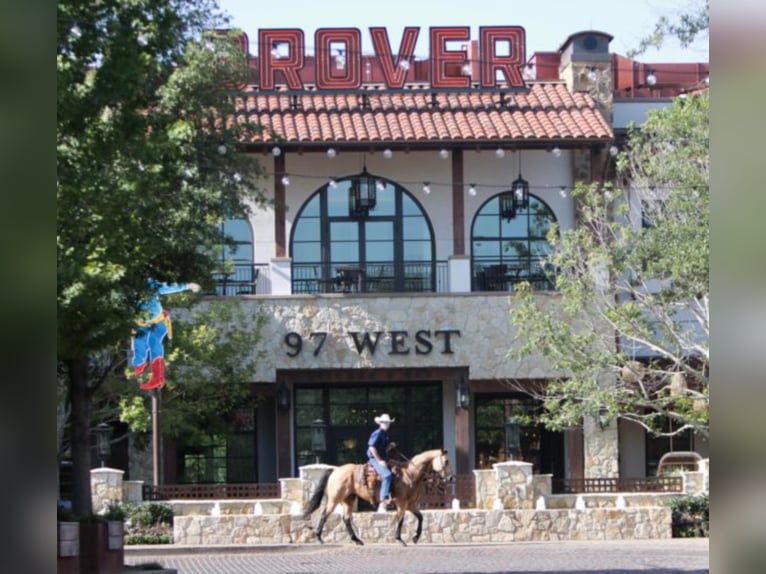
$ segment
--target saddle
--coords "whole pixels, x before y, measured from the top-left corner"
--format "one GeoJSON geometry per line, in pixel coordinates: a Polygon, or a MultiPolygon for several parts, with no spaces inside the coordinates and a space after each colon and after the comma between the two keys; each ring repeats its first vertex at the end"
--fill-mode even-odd
{"type": "MultiPolygon", "coordinates": [[[[382,481],[380,477],[372,464],[369,461],[363,464],[357,465],[354,476],[356,484],[360,487],[366,487],[370,493],[374,506],[380,503],[380,490],[382,481]]],[[[393,486],[401,473],[400,465],[394,461],[389,461],[389,468],[392,473],[392,492],[393,486]]]]}

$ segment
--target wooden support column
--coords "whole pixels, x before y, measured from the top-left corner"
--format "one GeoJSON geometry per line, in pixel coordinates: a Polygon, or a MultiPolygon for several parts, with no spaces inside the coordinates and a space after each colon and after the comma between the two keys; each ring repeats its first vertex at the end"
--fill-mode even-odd
{"type": "Polygon", "coordinates": [[[470,439],[469,418],[469,410],[461,408],[456,408],[455,421],[455,447],[456,453],[455,468],[454,472],[457,474],[466,474],[470,473],[469,456],[470,439]]]}
{"type": "MultiPolygon", "coordinates": [[[[277,473],[278,477],[293,477],[292,470],[291,432],[290,419],[291,410],[283,411],[276,407],[277,467],[277,473]]],[[[287,384],[291,396],[294,396],[292,386],[279,379],[274,387],[274,390],[278,384],[287,384]]]]}
{"type": "Polygon", "coordinates": [[[583,432],[583,428],[572,428],[565,431],[566,454],[565,471],[567,478],[584,478],[584,453],[583,432]]]}
{"type": "Polygon", "coordinates": [[[275,257],[287,257],[286,242],[286,198],[285,187],[281,181],[286,172],[285,152],[274,157],[274,195],[275,205],[274,209],[275,225],[275,257]]]}
{"type": "Polygon", "coordinates": [[[464,172],[463,151],[459,149],[452,150],[452,195],[453,217],[452,223],[453,231],[453,255],[465,255],[465,227],[464,188],[464,172]]]}

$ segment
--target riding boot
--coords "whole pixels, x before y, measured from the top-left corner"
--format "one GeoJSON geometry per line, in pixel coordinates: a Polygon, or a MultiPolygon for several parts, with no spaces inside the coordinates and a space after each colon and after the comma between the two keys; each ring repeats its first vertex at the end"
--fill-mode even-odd
{"type": "Polygon", "coordinates": [[[163,387],[165,382],[164,369],[164,360],[161,356],[153,360],[151,365],[152,369],[152,376],[149,382],[139,386],[143,390],[150,390],[163,387]]]}
{"type": "Polygon", "coordinates": [[[145,370],[148,364],[149,363],[145,361],[145,362],[138,366],[134,368],[134,375],[137,376],[141,375],[145,370]]]}

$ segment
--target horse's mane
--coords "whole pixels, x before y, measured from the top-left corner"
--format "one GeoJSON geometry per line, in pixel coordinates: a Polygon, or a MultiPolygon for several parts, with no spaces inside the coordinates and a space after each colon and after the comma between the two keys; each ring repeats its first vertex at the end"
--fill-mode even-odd
{"type": "Polygon", "coordinates": [[[418,465],[422,464],[424,462],[429,461],[438,456],[443,452],[442,449],[434,449],[422,452],[416,455],[411,459],[411,463],[418,465]]]}

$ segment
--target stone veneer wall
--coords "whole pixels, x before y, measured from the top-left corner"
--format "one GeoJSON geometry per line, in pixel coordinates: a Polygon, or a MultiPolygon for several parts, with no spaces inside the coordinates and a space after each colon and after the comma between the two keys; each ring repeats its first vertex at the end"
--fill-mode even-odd
{"type": "MultiPolygon", "coordinates": [[[[249,298],[240,302],[250,325],[255,327],[257,314],[261,312],[266,319],[259,345],[252,352],[259,357],[255,380],[274,383],[277,369],[330,369],[433,367],[470,367],[470,379],[545,378],[564,375],[552,370],[543,356],[529,357],[523,361],[509,360],[506,353],[514,346],[516,331],[510,323],[513,304],[507,294],[482,295],[453,293],[418,293],[405,295],[379,296],[328,294],[312,296],[249,298]],[[359,353],[349,332],[370,333],[370,337],[377,331],[382,332],[374,354],[365,349],[359,353]],[[284,338],[288,332],[297,332],[303,339],[303,351],[294,357],[287,356],[284,338]],[[414,353],[415,333],[419,330],[429,331],[433,349],[425,354],[414,353]],[[399,330],[408,333],[403,345],[410,353],[391,353],[391,338],[388,332],[399,330]],[[436,330],[459,329],[460,335],[451,336],[451,353],[444,353],[444,337],[435,335],[436,330]],[[327,337],[319,353],[314,357],[315,340],[310,339],[311,332],[326,332],[327,337]]],[[[539,293],[544,304],[555,305],[558,299],[555,294],[539,293]]],[[[179,309],[176,313],[180,318],[185,311],[179,309]]]]}
{"type": "MultiPolygon", "coordinates": [[[[504,542],[554,540],[602,540],[671,538],[671,509],[667,507],[622,508],[600,508],[581,510],[566,509],[554,510],[423,510],[423,528],[421,542],[439,544],[504,542]]],[[[206,546],[229,544],[283,544],[315,542],[316,538],[312,528],[316,523],[316,516],[311,522],[292,515],[234,516],[214,516],[175,516],[174,523],[174,544],[202,545],[206,546]]],[[[363,512],[352,515],[352,521],[359,537],[367,543],[390,543],[395,541],[395,525],[394,513],[363,512]]],[[[331,543],[349,543],[350,539],[339,515],[334,514],[327,519],[323,534],[323,541],[331,543]]],[[[402,537],[408,541],[415,533],[416,519],[408,513],[405,518],[402,537]]]]}

